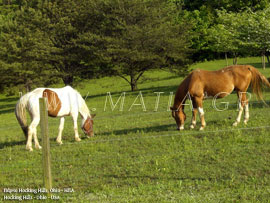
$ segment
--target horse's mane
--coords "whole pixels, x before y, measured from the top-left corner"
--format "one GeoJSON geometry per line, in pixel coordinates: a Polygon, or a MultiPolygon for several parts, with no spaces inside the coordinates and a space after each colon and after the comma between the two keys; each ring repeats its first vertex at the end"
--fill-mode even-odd
{"type": "Polygon", "coordinates": [[[88,114],[86,115],[91,117],[90,112],[87,106],[85,101],[82,97],[80,93],[76,90],[74,89],[75,92],[79,101],[78,102],[80,114],[81,113],[88,114]]]}
{"type": "Polygon", "coordinates": [[[184,98],[186,97],[188,90],[190,80],[191,76],[192,73],[191,73],[187,76],[186,76],[179,86],[176,93],[174,101],[173,109],[179,109],[179,105],[180,106],[183,108],[185,106],[181,105],[181,104],[185,102],[185,99],[184,98]]]}

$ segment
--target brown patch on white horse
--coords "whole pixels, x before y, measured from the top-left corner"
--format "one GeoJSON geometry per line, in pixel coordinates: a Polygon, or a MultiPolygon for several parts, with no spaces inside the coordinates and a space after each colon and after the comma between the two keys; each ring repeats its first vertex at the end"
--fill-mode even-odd
{"type": "Polygon", "coordinates": [[[48,115],[52,117],[57,117],[59,110],[60,112],[61,106],[61,102],[56,92],[53,91],[48,89],[45,89],[43,92],[43,97],[46,97],[47,98],[48,108],[48,115]]]}
{"type": "Polygon", "coordinates": [[[246,124],[249,118],[249,114],[248,103],[246,92],[250,84],[252,85],[252,91],[256,94],[257,98],[263,101],[262,92],[262,86],[264,85],[270,87],[270,83],[268,81],[257,69],[252,66],[248,65],[238,65],[234,66],[230,66],[217,71],[195,70],[187,76],[179,86],[176,93],[173,107],[171,107],[172,113],[177,125],[177,129],[184,129],[184,123],[186,119],[186,116],[184,112],[184,104],[187,98],[186,95],[190,94],[193,106],[193,117],[191,125],[191,128],[194,128],[196,123],[196,115],[198,111],[200,115],[201,125],[200,130],[203,130],[206,125],[204,117],[203,105],[204,93],[207,92],[207,96],[212,96],[216,98],[222,98],[230,94],[234,90],[236,91],[239,99],[239,112],[236,120],[233,125],[236,126],[240,122],[241,118],[242,112],[245,111],[245,115],[244,122],[246,124]]]}

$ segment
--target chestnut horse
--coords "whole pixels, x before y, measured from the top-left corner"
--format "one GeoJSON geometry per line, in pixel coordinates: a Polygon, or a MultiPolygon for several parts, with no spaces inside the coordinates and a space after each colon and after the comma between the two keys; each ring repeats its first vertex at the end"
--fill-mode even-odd
{"type": "Polygon", "coordinates": [[[58,136],[56,140],[59,144],[62,144],[62,133],[64,126],[64,116],[72,115],[75,134],[75,141],[80,141],[81,140],[78,133],[77,124],[77,118],[79,113],[82,118],[82,122],[81,127],[85,134],[89,136],[93,136],[93,120],[94,115],[91,116],[90,112],[84,100],[78,92],[69,86],[67,86],[63,88],[38,88],[22,96],[16,105],[15,113],[18,121],[25,135],[27,141],[26,148],[27,150],[32,151],[32,136],[34,137],[35,147],[38,149],[42,148],[40,147],[37,137],[37,132],[36,128],[39,123],[40,119],[39,102],[39,98],[46,97],[47,99],[48,114],[52,117],[60,117],[60,121],[59,130],[58,136]],[[27,124],[26,109],[27,109],[31,117],[32,121],[28,128],[27,124]]]}
{"type": "Polygon", "coordinates": [[[233,66],[229,66],[217,71],[195,70],[188,75],[179,86],[176,93],[173,107],[171,107],[172,113],[177,125],[177,129],[180,130],[184,129],[184,121],[186,120],[186,116],[184,112],[184,105],[187,98],[191,98],[192,102],[193,109],[192,114],[192,120],[190,128],[194,128],[196,124],[196,115],[198,110],[200,115],[201,125],[200,130],[203,130],[206,125],[204,117],[203,104],[203,99],[209,96],[212,96],[216,98],[222,98],[230,94],[234,90],[236,91],[239,99],[239,110],[238,115],[236,120],[233,124],[233,126],[237,126],[240,121],[243,110],[245,111],[244,120],[245,125],[248,122],[249,116],[248,100],[247,99],[246,92],[250,84],[252,85],[252,91],[256,94],[257,98],[263,100],[262,95],[262,89],[261,91],[263,85],[270,87],[270,83],[268,81],[257,69],[252,66],[248,65],[237,65],[233,66]]]}

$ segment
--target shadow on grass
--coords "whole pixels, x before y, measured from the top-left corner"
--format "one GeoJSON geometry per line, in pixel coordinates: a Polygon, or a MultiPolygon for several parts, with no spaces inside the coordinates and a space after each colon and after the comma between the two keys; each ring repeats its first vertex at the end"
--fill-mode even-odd
{"type": "Polygon", "coordinates": [[[102,136],[108,136],[112,134],[117,135],[123,135],[131,133],[146,133],[153,132],[170,131],[174,130],[172,131],[179,132],[176,129],[176,124],[171,124],[167,125],[159,125],[147,127],[143,127],[141,128],[137,127],[130,129],[115,130],[113,131],[100,133],[97,135],[102,136]]]}
{"type": "MultiPolygon", "coordinates": [[[[265,101],[266,105],[261,101],[251,101],[247,104],[249,104],[249,108],[252,109],[258,109],[269,108],[270,106],[270,99],[269,101],[265,101]]],[[[238,106],[238,102],[230,102],[228,108],[228,110],[233,110],[237,111],[239,107],[238,106]]],[[[223,102],[223,104],[219,104],[217,101],[216,107],[221,110],[226,108],[226,106],[223,102]]]]}
{"type": "Polygon", "coordinates": [[[12,102],[14,102],[18,100],[18,98],[6,98],[4,99],[0,99],[0,104],[1,102],[6,103],[12,103],[10,104],[4,104],[0,105],[0,114],[2,114],[14,112],[15,108],[15,106],[16,104],[12,102]]]}
{"type": "MultiPolygon", "coordinates": [[[[2,149],[6,147],[11,147],[15,146],[26,145],[26,140],[23,140],[19,141],[7,141],[0,143],[0,149],[2,149]]],[[[50,143],[51,143],[59,145],[56,143],[56,138],[50,138],[50,143]]],[[[42,145],[41,139],[39,139],[39,144],[42,145]]],[[[35,148],[34,145],[33,148],[35,148]]]]}
{"type": "Polygon", "coordinates": [[[15,111],[15,109],[13,108],[10,109],[0,110],[0,116],[2,114],[11,113],[15,111]]]}
{"type": "Polygon", "coordinates": [[[22,141],[9,141],[1,143],[0,144],[0,149],[2,149],[6,147],[11,147],[19,145],[25,145],[26,143],[26,141],[24,140],[22,141]]]}
{"type": "Polygon", "coordinates": [[[16,97],[17,98],[13,97],[12,98],[8,98],[0,99],[0,102],[14,102],[18,100],[20,98],[16,97]]]}
{"type": "MultiPolygon", "coordinates": [[[[157,87],[141,88],[138,90],[133,92],[129,90],[129,91],[113,91],[109,93],[113,96],[112,97],[119,97],[124,92],[126,93],[126,96],[133,95],[139,95],[137,94],[141,91],[144,97],[145,96],[151,94],[152,96],[156,96],[156,93],[153,92],[163,92],[169,94],[170,92],[174,92],[175,93],[178,87],[178,85],[174,85],[170,86],[163,86],[157,87]]],[[[87,98],[86,100],[90,100],[94,98],[105,97],[107,96],[107,93],[108,92],[100,94],[87,96],[85,95],[82,97],[84,98],[88,97],[87,98]]],[[[180,83],[182,80],[178,82],[180,83]]],[[[114,98],[116,99],[118,98],[114,98]]]]}
{"type": "MultiPolygon", "coordinates": [[[[103,177],[109,178],[113,178],[121,180],[134,179],[141,179],[158,180],[180,180],[185,181],[183,180],[200,181],[216,181],[216,178],[210,178],[196,177],[172,177],[176,175],[174,174],[171,175],[173,176],[164,176],[156,175],[158,176],[142,175],[141,176],[135,175],[129,175],[125,176],[121,175],[117,175],[111,174],[113,175],[103,175],[103,177]]],[[[222,180],[229,180],[232,178],[226,177],[221,177],[222,180]]]]}

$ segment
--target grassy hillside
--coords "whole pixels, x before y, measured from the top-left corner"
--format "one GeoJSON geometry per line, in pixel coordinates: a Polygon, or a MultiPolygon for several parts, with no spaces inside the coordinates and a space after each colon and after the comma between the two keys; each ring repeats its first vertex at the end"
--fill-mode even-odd
{"type": "MultiPolygon", "coordinates": [[[[175,91],[182,79],[170,73],[162,72],[148,72],[139,86],[144,100],[146,111],[143,111],[142,105],[132,105],[133,103],[140,104],[139,98],[135,101],[139,92],[130,92],[128,83],[118,78],[108,78],[86,81],[76,89],[86,98],[88,106],[92,112],[97,114],[94,124],[96,136],[90,139],[83,138],[80,143],[74,141],[74,134],[71,119],[67,117],[63,134],[63,145],[58,146],[55,140],[58,131],[59,119],[49,118],[49,129],[51,140],[51,147],[53,187],[58,189],[71,188],[75,191],[71,193],[60,192],[51,194],[59,197],[62,202],[83,202],[87,201],[96,202],[220,202],[235,201],[260,202],[270,200],[270,141],[269,108],[252,96],[250,103],[250,120],[247,126],[242,123],[237,127],[231,127],[237,115],[237,99],[235,93],[217,102],[218,108],[224,108],[224,102],[229,102],[229,107],[227,111],[218,112],[213,108],[211,100],[206,100],[204,104],[205,116],[207,125],[205,131],[198,131],[200,123],[198,119],[197,128],[190,131],[191,109],[186,107],[187,120],[184,131],[176,131],[176,125],[169,111],[167,111],[170,93],[175,91]],[[111,92],[114,104],[122,93],[126,92],[124,107],[123,111],[119,111],[119,104],[113,112],[108,103],[104,112],[107,92],[111,92]],[[155,112],[157,96],[156,92],[165,92],[160,95],[159,108],[155,112]]],[[[43,188],[41,151],[26,152],[25,148],[24,137],[13,113],[18,97],[8,97],[0,95],[0,128],[1,132],[0,141],[0,199],[9,194],[3,192],[3,188],[43,188]]],[[[190,67],[211,70],[219,69],[225,66],[225,60],[198,63],[190,67]]],[[[255,66],[265,75],[270,77],[270,67],[262,71],[259,58],[245,58],[238,61],[242,64],[250,64],[255,66]]],[[[264,93],[266,103],[270,104],[270,91],[264,93]]]]}

